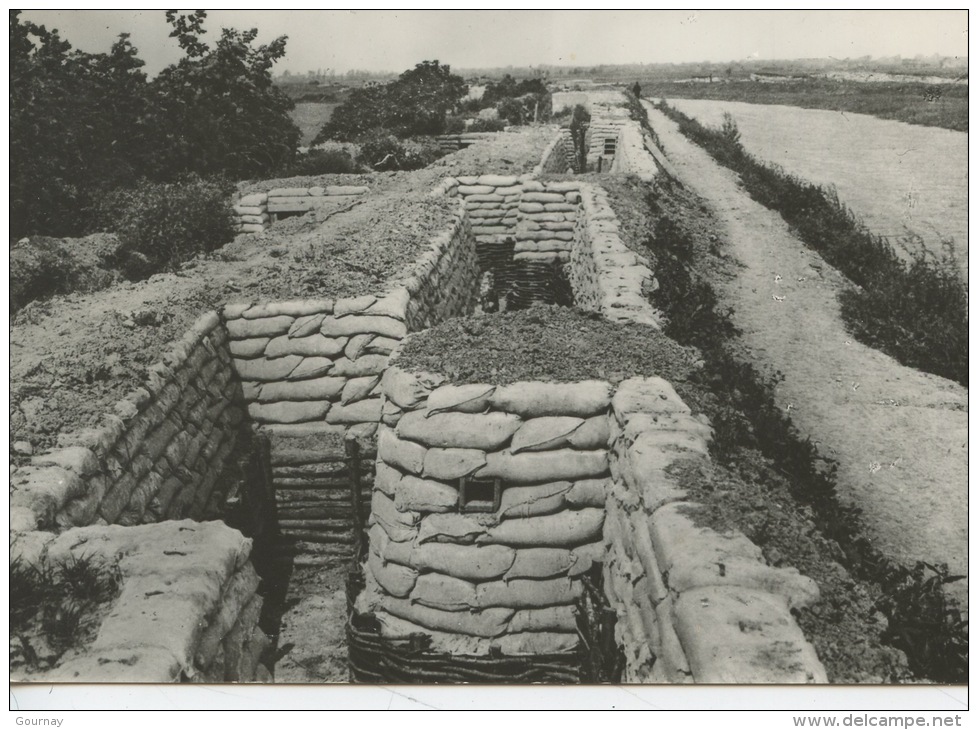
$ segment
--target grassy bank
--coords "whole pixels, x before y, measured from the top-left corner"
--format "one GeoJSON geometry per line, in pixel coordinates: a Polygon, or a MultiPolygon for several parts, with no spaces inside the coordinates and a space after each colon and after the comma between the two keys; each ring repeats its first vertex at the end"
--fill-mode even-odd
{"type": "Polygon", "coordinates": [[[643,97],[701,99],[784,105],[870,115],[885,119],[968,132],[968,83],[939,85],[908,82],[864,83],[823,79],[805,79],[774,83],[740,80],[727,83],[661,82],[642,80],[643,97]]]}
{"type": "Polygon", "coordinates": [[[763,164],[742,147],[735,123],[728,117],[721,129],[707,127],[662,102],[657,107],[678,124],[682,133],[708,151],[721,164],[738,173],[750,197],[781,215],[800,239],[857,285],[840,295],[844,322],[857,339],[894,357],[903,364],[968,385],[968,335],[967,288],[950,251],[936,252],[909,246],[910,262],[901,259],[884,239],[869,232],[833,192],[790,175],[778,168],[763,164]]]}

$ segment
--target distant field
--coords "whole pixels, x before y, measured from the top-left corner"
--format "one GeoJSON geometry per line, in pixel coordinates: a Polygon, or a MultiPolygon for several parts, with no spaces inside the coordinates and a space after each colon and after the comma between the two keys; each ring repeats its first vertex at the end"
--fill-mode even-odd
{"type": "Polygon", "coordinates": [[[302,132],[301,145],[308,146],[321,128],[330,118],[338,103],[326,103],[300,102],[295,105],[292,115],[293,120],[302,132]]]}
{"type": "Polygon", "coordinates": [[[874,83],[819,79],[811,79],[770,83],[755,81],[734,81],[727,83],[669,82],[641,79],[642,95],[648,98],[683,99],[708,99],[718,101],[735,101],[759,104],[773,104],[865,114],[912,124],[937,127],[964,132],[968,132],[968,84],[874,83]]]}
{"type": "Polygon", "coordinates": [[[952,238],[956,245],[956,258],[967,278],[968,252],[968,137],[960,132],[909,125],[868,116],[782,106],[699,100],[669,99],[671,106],[709,126],[720,127],[726,111],[736,120],[744,148],[763,162],[778,164],[790,174],[823,186],[835,186],[840,199],[875,233],[888,237],[896,249],[909,231],[920,236],[929,250],[940,251],[941,238],[952,238]]]}

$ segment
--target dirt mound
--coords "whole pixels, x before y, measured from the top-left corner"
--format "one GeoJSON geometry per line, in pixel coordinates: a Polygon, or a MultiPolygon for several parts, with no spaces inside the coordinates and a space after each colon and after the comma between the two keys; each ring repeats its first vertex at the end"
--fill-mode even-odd
{"type": "Polygon", "coordinates": [[[672,382],[685,381],[696,367],[694,354],[648,325],[613,323],[593,314],[558,306],[535,305],[524,311],[452,319],[409,338],[397,360],[400,367],[444,374],[457,383],[481,383],[504,384],[524,380],[573,382],[597,378],[615,383],[630,377],[658,375],[672,382]]]}

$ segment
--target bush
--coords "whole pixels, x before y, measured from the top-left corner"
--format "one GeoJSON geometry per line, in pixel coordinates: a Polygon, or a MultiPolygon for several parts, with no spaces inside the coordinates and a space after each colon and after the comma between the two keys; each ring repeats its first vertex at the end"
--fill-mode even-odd
{"type": "Polygon", "coordinates": [[[376,171],[414,170],[426,167],[444,154],[436,144],[419,142],[402,142],[391,134],[379,134],[364,139],[360,144],[360,160],[376,171]]]}
{"type": "Polygon", "coordinates": [[[183,182],[167,184],[144,182],[133,188],[115,190],[103,203],[103,219],[116,231],[120,241],[116,265],[129,279],[141,279],[163,270],[175,268],[178,264],[200,253],[215,250],[234,238],[234,223],[229,202],[234,187],[224,180],[204,180],[193,177],[183,182]]]}
{"type": "Polygon", "coordinates": [[[444,130],[444,134],[460,134],[466,131],[465,117],[459,116],[450,116],[446,118],[444,130]]]}
{"type": "Polygon", "coordinates": [[[480,118],[474,120],[467,131],[472,132],[496,132],[503,131],[506,126],[506,122],[501,119],[484,119],[480,118]]]}
{"type": "Polygon", "coordinates": [[[281,174],[282,177],[309,176],[328,174],[352,174],[360,171],[358,166],[350,154],[343,150],[314,150],[298,155],[294,163],[286,167],[281,174]]]}

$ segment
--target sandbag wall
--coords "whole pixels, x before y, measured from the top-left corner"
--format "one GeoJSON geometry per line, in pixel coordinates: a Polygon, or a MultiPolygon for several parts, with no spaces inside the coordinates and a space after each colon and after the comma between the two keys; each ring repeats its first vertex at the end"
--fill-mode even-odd
{"type": "MultiPolygon", "coordinates": [[[[270,438],[273,481],[280,506],[289,511],[319,509],[339,497],[334,493],[341,478],[331,457],[343,452],[339,432],[360,440],[365,455],[371,455],[381,408],[380,380],[391,353],[407,332],[437,324],[447,318],[473,312],[478,296],[478,271],[474,240],[462,204],[449,228],[434,235],[429,250],[413,264],[408,274],[382,293],[338,299],[307,299],[265,303],[235,302],[223,308],[234,369],[240,379],[249,416],[270,438]],[[291,493],[304,489],[313,490],[305,497],[291,493]]],[[[349,521],[320,514],[307,518],[297,512],[283,524],[299,538],[312,541],[317,528],[329,542],[350,543],[349,521]]],[[[369,472],[362,476],[369,483],[369,472]]]]}
{"type": "Polygon", "coordinates": [[[185,517],[197,520],[221,516],[227,483],[221,476],[242,436],[245,414],[240,386],[234,378],[226,333],[216,312],[205,313],[150,371],[143,386],[116,404],[113,413],[102,416],[102,426],[58,437],[64,448],[33,458],[31,465],[17,469],[11,477],[11,531],[55,530],[93,524],[135,525],[185,517]]]}
{"type": "Polygon", "coordinates": [[[581,183],[579,187],[581,200],[581,212],[577,217],[570,253],[569,277],[577,306],[600,313],[612,321],[641,323],[659,327],[659,314],[648,301],[648,296],[657,286],[648,261],[630,250],[622,241],[618,219],[610,205],[606,191],[597,186],[581,183]]]}
{"type": "Polygon", "coordinates": [[[379,431],[377,473],[373,491],[368,555],[365,567],[366,588],[357,599],[357,611],[377,615],[384,636],[400,637],[419,632],[431,638],[431,650],[454,655],[486,655],[491,651],[518,656],[551,655],[572,652],[578,644],[575,603],[583,593],[580,577],[603,558],[602,529],[609,472],[607,451],[610,384],[599,381],[577,383],[451,384],[439,375],[409,372],[392,365],[383,377],[384,417],[379,431]]]}
{"type": "Polygon", "coordinates": [[[249,559],[253,542],[220,522],[196,522],[184,520],[135,527],[93,526],[76,529],[58,536],[47,534],[40,567],[47,570],[76,561],[115,566],[119,576],[121,590],[91,643],[64,656],[64,662],[49,672],[16,678],[22,681],[71,682],[193,682],[270,681],[270,675],[258,659],[270,642],[258,625],[263,600],[257,593],[259,579],[249,559]]]}
{"type": "Polygon", "coordinates": [[[547,174],[560,174],[580,172],[577,168],[577,158],[570,129],[562,127],[543,153],[541,161],[534,170],[534,175],[547,174]]]}
{"type": "Polygon", "coordinates": [[[769,568],[759,548],[739,532],[716,532],[703,524],[699,506],[687,500],[679,475],[684,468],[708,474],[710,428],[705,419],[694,417],[670,385],[660,378],[634,378],[621,383],[612,400],[610,464],[613,477],[604,531],[608,557],[604,565],[606,595],[618,615],[616,631],[626,659],[623,681],[641,683],[807,683],[827,681],[824,669],[790,613],[792,609],[814,604],[819,594],[816,583],[792,568],[769,568]]]}
{"type": "Polygon", "coordinates": [[[363,186],[321,186],[308,188],[276,188],[264,193],[254,193],[243,196],[232,205],[237,225],[237,232],[259,233],[265,230],[279,215],[304,213],[325,205],[340,206],[368,193],[370,188],[363,186]]]}
{"type": "Polygon", "coordinates": [[[447,153],[454,152],[468,147],[479,142],[493,137],[496,133],[482,132],[471,132],[455,135],[441,135],[436,137],[436,141],[440,149],[447,153]]]}

